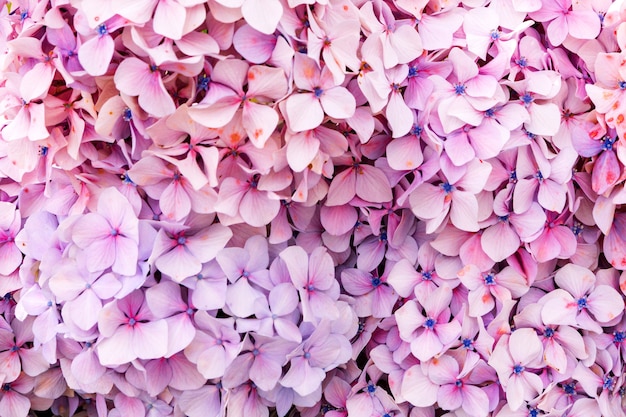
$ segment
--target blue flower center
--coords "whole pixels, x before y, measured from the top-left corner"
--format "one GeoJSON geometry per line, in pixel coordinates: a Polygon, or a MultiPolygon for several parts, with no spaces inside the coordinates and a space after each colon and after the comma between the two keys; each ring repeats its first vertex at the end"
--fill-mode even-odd
{"type": "Polygon", "coordinates": [[[624,342],[624,341],[626,338],[626,332],[622,331],[618,331],[614,332],[614,337],[613,341],[618,344],[624,342]]]}
{"type": "Polygon", "coordinates": [[[613,145],[615,141],[616,140],[609,137],[605,137],[602,141],[602,146],[600,147],[604,150],[611,150],[613,149],[613,145]]]}
{"type": "Polygon", "coordinates": [[[454,85],[454,90],[456,95],[464,95],[466,91],[466,86],[463,84],[458,84],[454,85]]]}
{"type": "Polygon", "coordinates": [[[444,191],[447,195],[448,194],[453,191],[453,186],[448,182],[446,182],[440,185],[440,186],[444,191]]]}
{"type": "Polygon", "coordinates": [[[22,22],[29,16],[27,11],[24,11],[20,13],[20,19],[22,22]]]}
{"type": "Polygon", "coordinates": [[[505,215],[503,216],[499,216],[497,217],[499,221],[503,222],[507,222],[509,219],[509,215],[505,215]]]}
{"type": "Polygon", "coordinates": [[[198,90],[203,90],[207,91],[209,86],[210,81],[211,81],[210,77],[206,76],[207,75],[203,75],[199,77],[198,82],[198,87],[197,85],[198,90]]]}
{"type": "Polygon", "coordinates": [[[586,308],[587,308],[587,298],[586,296],[578,299],[577,302],[578,310],[580,311],[586,308]]]}
{"type": "Polygon", "coordinates": [[[624,89],[626,89],[626,81],[619,81],[618,84],[619,88],[623,90],[624,89]]]}
{"type": "Polygon", "coordinates": [[[100,37],[104,36],[104,35],[108,34],[108,30],[106,25],[104,24],[100,24],[96,29],[97,32],[100,37]]]}
{"type": "Polygon", "coordinates": [[[119,233],[120,232],[116,229],[111,229],[110,234],[110,235],[114,237],[118,235],[119,233]]]}
{"type": "Polygon", "coordinates": [[[39,149],[39,155],[42,156],[46,156],[48,153],[49,148],[46,146],[41,146],[39,149]]]}
{"type": "Polygon", "coordinates": [[[472,346],[472,340],[468,338],[464,338],[462,341],[463,347],[467,349],[471,348],[472,346]]]}
{"type": "MultiPolygon", "coordinates": [[[[254,355],[252,356],[258,356],[260,352],[259,351],[256,347],[255,349],[253,349],[251,353],[254,355]]],[[[306,353],[305,356],[306,358],[306,353]]]]}
{"type": "Polygon", "coordinates": [[[575,388],[575,383],[573,382],[566,384],[563,387],[564,392],[568,395],[572,395],[576,393],[575,388]]]}
{"type": "Polygon", "coordinates": [[[613,378],[609,376],[605,376],[603,380],[603,389],[612,390],[614,386],[614,378],[613,378]]]}
{"type": "Polygon", "coordinates": [[[374,393],[376,389],[376,387],[372,384],[368,384],[367,389],[368,392],[370,393],[374,393]]]}
{"type": "Polygon", "coordinates": [[[496,40],[499,39],[501,34],[500,31],[496,30],[492,30],[490,34],[490,36],[492,40],[496,40]]]}
{"type": "Polygon", "coordinates": [[[520,97],[521,101],[523,102],[525,106],[527,106],[534,101],[534,98],[529,94],[531,93],[526,93],[520,97]]]}
{"type": "Polygon", "coordinates": [[[126,108],[123,112],[123,120],[127,122],[129,122],[132,118],[132,113],[130,109],[128,108],[126,108]]]}
{"type": "Polygon", "coordinates": [[[484,276],[484,279],[485,285],[495,285],[495,276],[492,274],[488,274],[484,276]]]}
{"type": "Polygon", "coordinates": [[[136,320],[134,318],[130,318],[128,322],[128,323],[130,326],[134,326],[136,324],[136,320]]]}
{"type": "Polygon", "coordinates": [[[177,243],[179,245],[185,245],[186,241],[186,238],[184,236],[180,236],[179,238],[178,236],[177,243]]]}
{"type": "Polygon", "coordinates": [[[463,386],[463,382],[461,380],[457,379],[455,382],[456,387],[461,387],[463,386]]]}
{"type": "Polygon", "coordinates": [[[2,386],[2,391],[6,392],[10,390],[11,387],[9,383],[4,383],[2,386]]]}
{"type": "Polygon", "coordinates": [[[376,288],[377,287],[381,285],[381,281],[380,278],[376,277],[373,277],[371,281],[372,286],[376,288]]]}
{"type": "Polygon", "coordinates": [[[548,338],[552,338],[554,335],[554,329],[553,329],[550,327],[546,327],[544,330],[544,337],[548,338]]]}
{"type": "Polygon", "coordinates": [[[495,110],[492,108],[489,109],[485,111],[485,116],[491,118],[495,116],[495,110]]]}
{"type": "Polygon", "coordinates": [[[320,98],[323,93],[323,89],[322,89],[319,87],[315,87],[313,91],[316,98],[320,98]]]}
{"type": "Polygon", "coordinates": [[[424,324],[424,328],[425,327],[432,330],[434,327],[436,323],[436,321],[435,320],[431,318],[427,318],[427,319],[424,324]]]}
{"type": "Polygon", "coordinates": [[[509,180],[512,182],[516,182],[518,180],[516,172],[516,170],[512,170],[509,175],[509,180]]]}
{"type": "Polygon", "coordinates": [[[544,180],[543,174],[538,170],[535,175],[535,178],[540,182],[544,180]]]}
{"type": "Polygon", "coordinates": [[[408,76],[409,78],[414,77],[418,75],[418,68],[413,66],[409,68],[408,76]]]}
{"type": "Polygon", "coordinates": [[[583,225],[577,222],[571,227],[572,233],[576,236],[580,235],[583,231],[584,227],[583,225]]]}
{"type": "Polygon", "coordinates": [[[526,57],[521,57],[515,61],[516,64],[523,68],[527,66],[528,64],[526,57]]]}
{"type": "Polygon", "coordinates": [[[513,371],[515,374],[519,374],[525,370],[524,366],[518,364],[514,366],[513,371]]]}
{"type": "Polygon", "coordinates": [[[426,271],[425,271],[423,272],[422,273],[422,280],[426,281],[430,281],[432,280],[432,276],[430,272],[426,271]]]}
{"type": "Polygon", "coordinates": [[[415,125],[414,125],[410,133],[415,136],[420,136],[423,131],[423,129],[421,126],[415,125]]]}

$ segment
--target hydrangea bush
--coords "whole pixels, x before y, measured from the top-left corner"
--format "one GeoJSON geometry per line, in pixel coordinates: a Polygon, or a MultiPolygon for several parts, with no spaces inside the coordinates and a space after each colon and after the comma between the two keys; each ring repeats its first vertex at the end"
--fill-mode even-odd
{"type": "Polygon", "coordinates": [[[0,7],[0,416],[22,417],[43,409],[62,416],[133,417],[298,416],[421,417],[624,416],[626,412],[626,208],[626,2],[617,0],[1,0],[0,7]]]}

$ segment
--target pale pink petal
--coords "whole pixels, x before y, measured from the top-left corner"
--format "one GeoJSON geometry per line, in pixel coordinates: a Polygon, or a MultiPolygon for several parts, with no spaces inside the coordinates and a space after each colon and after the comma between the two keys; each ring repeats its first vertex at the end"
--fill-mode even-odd
{"type": "Polygon", "coordinates": [[[159,200],[159,206],[166,218],[175,221],[179,221],[186,217],[191,210],[191,202],[188,194],[182,185],[181,181],[174,180],[165,188],[159,200]]]}
{"type": "Polygon", "coordinates": [[[155,262],[155,266],[162,272],[173,278],[176,282],[180,282],[186,278],[195,275],[201,271],[202,265],[199,260],[192,255],[186,248],[185,245],[178,245],[168,252],[160,256],[155,262]]]}
{"type": "Polygon", "coordinates": [[[600,32],[601,26],[600,18],[598,16],[592,9],[582,9],[580,10],[572,10],[567,12],[567,21],[569,33],[572,37],[579,39],[595,39],[600,32]]]}
{"type": "Polygon", "coordinates": [[[356,108],[356,102],[354,96],[346,88],[340,87],[336,87],[325,90],[321,95],[320,100],[321,105],[325,113],[329,116],[336,119],[346,119],[353,116],[356,108]]]}
{"type": "Polygon", "coordinates": [[[117,89],[126,94],[133,96],[139,96],[148,86],[150,75],[148,64],[134,57],[130,57],[121,62],[117,69],[114,77],[114,81],[117,89]]]}
{"type": "Polygon", "coordinates": [[[474,232],[479,230],[478,221],[478,203],[474,195],[465,191],[455,190],[452,195],[452,202],[450,212],[450,219],[453,225],[460,229],[465,231],[474,232]]]}
{"type": "Polygon", "coordinates": [[[596,277],[594,273],[587,268],[574,264],[567,264],[557,271],[554,279],[556,284],[561,288],[570,293],[573,297],[578,298],[585,296],[590,292],[596,282],[596,277]]]}
{"type": "Polygon", "coordinates": [[[426,361],[432,358],[441,352],[444,346],[434,331],[426,328],[422,333],[415,338],[411,343],[411,351],[415,357],[421,361],[426,361]]]}
{"type": "Polygon", "coordinates": [[[270,34],[274,32],[283,14],[283,9],[279,1],[275,0],[246,0],[243,4],[241,10],[243,17],[250,26],[262,33],[266,34],[270,34]]]}
{"type": "Polygon", "coordinates": [[[143,323],[137,323],[134,327],[134,331],[132,335],[133,350],[139,359],[153,359],[165,356],[167,352],[168,328],[167,324],[163,319],[158,321],[143,323]]]}
{"type": "Polygon", "coordinates": [[[378,168],[364,164],[355,167],[356,175],[356,180],[355,191],[357,196],[366,201],[377,203],[387,202],[392,200],[393,196],[389,182],[383,171],[378,168]]]}
{"type": "Polygon", "coordinates": [[[156,72],[151,73],[144,88],[139,95],[138,103],[147,112],[156,117],[163,117],[174,113],[176,109],[173,99],[164,86],[160,73],[156,72]]]}
{"type": "Polygon", "coordinates": [[[412,128],[414,121],[413,111],[407,106],[401,94],[400,93],[392,92],[387,105],[385,113],[386,116],[393,133],[392,137],[397,138],[406,135],[412,128]]]}
{"type": "Polygon", "coordinates": [[[211,128],[219,128],[224,126],[232,120],[240,106],[241,100],[236,97],[228,96],[208,106],[204,105],[193,106],[189,108],[189,115],[193,120],[202,125],[211,128]]]}
{"type": "Polygon", "coordinates": [[[554,369],[561,374],[565,373],[567,366],[567,357],[565,352],[563,348],[556,342],[550,339],[546,344],[544,348],[544,360],[548,366],[554,369]]]}
{"type": "Polygon", "coordinates": [[[313,161],[317,154],[321,143],[311,131],[305,131],[307,132],[298,133],[291,135],[287,143],[287,160],[291,168],[296,172],[301,172],[313,161]]]}
{"type": "Polygon", "coordinates": [[[2,395],[4,396],[0,400],[0,415],[8,417],[23,417],[27,416],[31,407],[31,403],[29,399],[15,391],[9,390],[2,395]]]}
{"type": "Polygon", "coordinates": [[[589,311],[592,313],[596,320],[602,323],[607,323],[614,319],[623,313],[624,309],[624,301],[621,295],[613,288],[607,285],[598,285],[587,298],[587,303],[589,311]]]}
{"type": "Polygon", "coordinates": [[[244,24],[236,31],[233,37],[233,45],[236,51],[248,61],[252,63],[259,64],[266,62],[271,56],[276,44],[276,37],[272,35],[266,35],[257,31],[248,24],[244,24]]]}
{"type": "Polygon", "coordinates": [[[556,289],[542,297],[541,301],[544,302],[541,312],[542,321],[548,325],[553,324],[572,325],[576,326],[577,303],[569,293],[561,289],[556,289]]]}
{"type": "Polygon", "coordinates": [[[419,282],[421,277],[418,273],[413,265],[408,260],[403,258],[394,265],[388,276],[387,281],[401,297],[407,298],[412,294],[415,287],[419,282]]]}
{"type": "Polygon", "coordinates": [[[326,205],[333,206],[342,205],[348,203],[356,194],[356,177],[355,168],[351,167],[335,175],[328,190],[326,205]]]}
{"type": "Polygon", "coordinates": [[[466,385],[462,388],[463,392],[463,400],[462,407],[465,412],[469,415],[485,416],[489,414],[489,407],[490,401],[487,393],[477,386],[470,385],[466,385]]]}
{"type": "Polygon", "coordinates": [[[498,262],[502,261],[517,251],[520,245],[520,241],[519,237],[507,223],[503,221],[501,221],[496,224],[485,229],[481,237],[481,247],[485,252],[493,261],[498,262]]]}
{"type": "Polygon", "coordinates": [[[438,393],[438,404],[442,409],[447,410],[455,410],[461,407],[463,400],[463,396],[460,388],[452,384],[447,384],[440,387],[438,393]]]}
{"type": "Polygon", "coordinates": [[[20,93],[24,102],[30,102],[36,99],[42,98],[46,95],[54,77],[55,71],[54,66],[47,62],[43,62],[37,64],[23,76],[20,86],[20,93]]]}
{"type": "Polygon", "coordinates": [[[258,148],[263,148],[268,138],[275,130],[279,120],[279,117],[275,109],[268,106],[248,101],[244,104],[242,116],[242,124],[252,144],[258,148]]]}
{"type": "Polygon", "coordinates": [[[266,226],[275,218],[279,211],[281,203],[278,199],[273,199],[268,196],[268,193],[252,188],[246,193],[242,197],[239,208],[239,213],[242,219],[251,226],[257,227],[266,226]]]}
{"type": "Polygon", "coordinates": [[[89,384],[96,381],[103,376],[106,371],[105,367],[101,365],[98,356],[97,357],[94,350],[93,348],[87,349],[77,355],[71,362],[71,370],[73,375],[82,383],[89,384]]]}
{"type": "Polygon", "coordinates": [[[282,69],[264,66],[254,65],[249,68],[247,76],[248,80],[248,86],[247,97],[266,97],[273,100],[280,99],[287,93],[288,85],[284,71],[282,69]]]}
{"type": "Polygon", "coordinates": [[[525,365],[531,363],[542,356],[543,349],[542,345],[534,329],[526,328],[518,329],[511,334],[509,341],[509,348],[512,359],[516,363],[525,365]]]}
{"type": "Polygon", "coordinates": [[[308,284],[308,263],[309,261],[307,253],[299,246],[290,246],[282,251],[280,254],[280,258],[284,261],[288,269],[291,280],[296,288],[305,288],[308,284]]]}
{"type": "Polygon", "coordinates": [[[120,327],[111,337],[100,340],[97,346],[98,357],[102,365],[107,366],[115,366],[130,362],[137,358],[134,349],[132,333],[132,330],[129,325],[128,328],[124,328],[120,327]]]}
{"type": "Polygon", "coordinates": [[[390,167],[396,170],[413,170],[422,164],[424,158],[421,148],[419,139],[410,136],[395,139],[388,144],[386,150],[387,159],[390,167]]]}
{"type": "Polygon", "coordinates": [[[66,302],[65,308],[70,308],[73,313],[71,314],[72,320],[79,328],[86,331],[92,328],[98,321],[98,315],[102,307],[101,301],[95,293],[90,290],[86,290],[74,300],[66,302]]]}
{"type": "Polygon", "coordinates": [[[289,128],[295,132],[301,132],[307,130],[314,129],[320,125],[324,118],[324,112],[320,103],[313,93],[302,93],[300,94],[293,94],[288,97],[284,105],[285,112],[284,116],[288,124],[289,128]]]}
{"type": "Polygon", "coordinates": [[[412,404],[417,407],[428,407],[433,405],[437,400],[437,395],[439,386],[430,381],[429,377],[424,374],[420,365],[413,365],[405,372],[402,381],[402,385],[401,392],[403,397],[412,404]]]}
{"type": "Polygon", "coordinates": [[[107,34],[100,36],[96,36],[91,38],[82,44],[78,50],[78,57],[79,61],[87,73],[93,76],[100,76],[106,74],[114,52],[114,42],[111,36],[107,34]]]}
{"type": "Polygon", "coordinates": [[[153,25],[155,33],[157,33],[166,37],[177,40],[183,36],[183,31],[187,13],[185,8],[176,1],[172,0],[159,0],[154,15],[153,25]]]}
{"type": "Polygon", "coordinates": [[[436,217],[443,212],[445,207],[446,195],[442,188],[428,183],[422,183],[410,196],[411,211],[418,217],[424,219],[431,219],[436,217]]]}

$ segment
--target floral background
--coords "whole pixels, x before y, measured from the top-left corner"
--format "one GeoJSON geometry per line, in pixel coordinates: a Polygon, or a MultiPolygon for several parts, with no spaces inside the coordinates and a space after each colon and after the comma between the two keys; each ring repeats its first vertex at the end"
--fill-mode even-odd
{"type": "Polygon", "coordinates": [[[115,417],[313,416],[418,417],[625,416],[626,189],[626,2],[617,0],[0,0],[0,416],[45,415],[115,417]]]}

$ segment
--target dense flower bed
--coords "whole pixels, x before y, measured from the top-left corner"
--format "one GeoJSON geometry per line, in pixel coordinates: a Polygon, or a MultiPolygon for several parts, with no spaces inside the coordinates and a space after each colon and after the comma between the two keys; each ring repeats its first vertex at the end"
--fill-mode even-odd
{"type": "Polygon", "coordinates": [[[626,169],[626,2],[618,0],[40,0],[0,0],[0,416],[25,417],[32,410],[48,410],[63,416],[305,416],[414,417],[625,416],[626,295],[626,169]]]}

